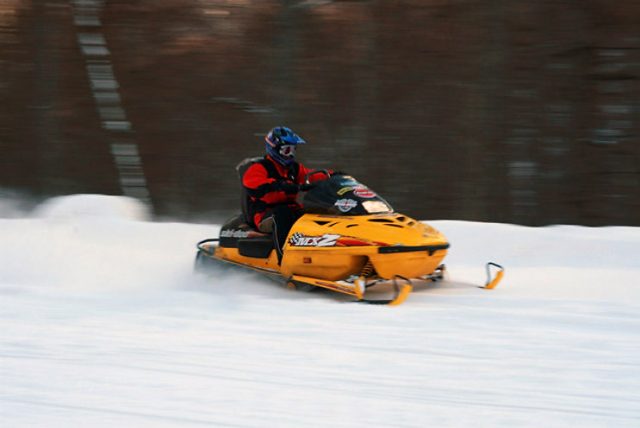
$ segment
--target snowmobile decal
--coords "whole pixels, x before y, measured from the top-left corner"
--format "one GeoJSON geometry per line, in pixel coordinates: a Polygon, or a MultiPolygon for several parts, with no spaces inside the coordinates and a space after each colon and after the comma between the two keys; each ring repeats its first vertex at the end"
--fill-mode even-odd
{"type": "Polygon", "coordinates": [[[229,229],[227,230],[222,230],[220,233],[220,237],[225,238],[246,238],[250,235],[249,231],[237,230],[229,229]]]}
{"type": "Polygon", "coordinates": [[[293,246],[303,246],[324,247],[328,247],[335,246],[338,239],[342,236],[333,234],[325,234],[321,236],[307,236],[300,233],[294,233],[289,240],[289,244],[293,246]]]}
{"type": "Polygon", "coordinates": [[[340,189],[336,192],[339,196],[345,195],[344,194],[353,190],[355,188],[351,187],[344,187],[340,189]]]}
{"type": "Polygon", "coordinates": [[[374,242],[366,240],[359,238],[350,237],[346,236],[342,236],[337,240],[336,246],[342,246],[346,247],[353,246],[387,246],[388,244],[381,242],[374,242]]]}
{"type": "Polygon", "coordinates": [[[377,196],[376,193],[367,188],[363,186],[362,186],[355,188],[353,191],[354,195],[355,195],[362,198],[374,198],[377,196]]]}
{"type": "Polygon", "coordinates": [[[332,247],[373,246],[373,245],[377,246],[386,247],[388,244],[380,242],[374,242],[358,238],[347,236],[343,236],[335,234],[325,234],[321,236],[307,236],[300,233],[294,233],[289,240],[289,244],[293,246],[306,247],[332,247]]]}
{"type": "Polygon", "coordinates": [[[334,204],[341,212],[345,213],[356,207],[358,204],[358,202],[352,199],[339,199],[334,204]]]}

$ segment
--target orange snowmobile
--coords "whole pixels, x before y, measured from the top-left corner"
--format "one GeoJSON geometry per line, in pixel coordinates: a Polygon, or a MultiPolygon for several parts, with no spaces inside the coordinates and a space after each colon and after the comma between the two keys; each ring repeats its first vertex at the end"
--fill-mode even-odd
{"type": "MultiPolygon", "coordinates": [[[[394,211],[384,199],[349,175],[330,175],[325,171],[315,171],[327,175],[328,179],[315,182],[310,190],[300,195],[304,214],[292,227],[282,251],[282,260],[279,264],[272,236],[259,232],[247,224],[244,214],[237,215],[223,225],[218,238],[203,240],[197,244],[196,269],[222,264],[240,266],[281,277],[291,287],[306,289],[320,287],[352,296],[363,302],[396,305],[402,303],[412,291],[412,281],[420,280],[437,281],[442,279],[445,269],[442,262],[450,245],[445,236],[430,226],[394,211]],[[377,284],[391,288],[395,292],[390,299],[372,300],[366,298],[367,289],[377,284]]],[[[496,277],[493,284],[487,284],[486,288],[493,288],[501,278],[496,277]]]]}

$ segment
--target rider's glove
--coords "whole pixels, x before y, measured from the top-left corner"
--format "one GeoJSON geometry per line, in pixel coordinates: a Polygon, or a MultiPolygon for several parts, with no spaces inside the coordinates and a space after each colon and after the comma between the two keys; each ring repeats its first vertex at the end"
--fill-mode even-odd
{"type": "Polygon", "coordinates": [[[280,189],[283,191],[287,194],[295,194],[300,190],[300,186],[296,183],[288,182],[285,181],[280,184],[280,189]]]}
{"type": "Polygon", "coordinates": [[[312,183],[309,183],[305,184],[299,185],[299,190],[301,191],[305,191],[305,192],[310,190],[316,186],[316,184],[312,183]]]}

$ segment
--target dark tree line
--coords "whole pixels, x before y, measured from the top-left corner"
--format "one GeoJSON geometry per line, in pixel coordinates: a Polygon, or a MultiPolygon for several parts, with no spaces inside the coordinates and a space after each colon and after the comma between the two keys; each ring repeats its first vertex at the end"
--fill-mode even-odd
{"type": "MultiPolygon", "coordinates": [[[[241,159],[263,151],[261,134],[276,124],[287,124],[310,141],[299,154],[308,165],[348,170],[387,198],[397,209],[422,219],[448,218],[530,224],[640,224],[640,33],[640,3],[631,0],[543,1],[398,0],[344,1],[256,0],[198,2],[194,0],[106,0],[101,16],[123,104],[133,125],[154,208],[159,216],[204,219],[225,207],[237,208],[237,181],[233,167],[241,159]]],[[[52,194],[84,192],[119,193],[115,173],[75,41],[79,29],[71,24],[66,1],[48,2],[16,3],[15,15],[3,14],[3,27],[16,30],[0,33],[0,93],[12,108],[0,111],[1,187],[28,191],[40,197],[52,194]]]]}

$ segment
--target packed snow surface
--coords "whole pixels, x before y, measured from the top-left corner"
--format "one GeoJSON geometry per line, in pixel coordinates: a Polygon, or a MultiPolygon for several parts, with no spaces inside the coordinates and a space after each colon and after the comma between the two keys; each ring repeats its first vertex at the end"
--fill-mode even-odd
{"type": "Polygon", "coordinates": [[[512,225],[446,221],[428,221],[448,237],[452,246],[446,261],[450,275],[444,283],[420,287],[399,308],[356,304],[328,292],[308,293],[291,290],[253,274],[198,276],[192,272],[196,241],[217,235],[219,224],[151,223],[144,207],[127,198],[79,195],[51,200],[20,216],[14,208],[0,220],[0,425],[8,427],[189,427],[640,427],[640,228],[559,226],[532,228],[512,225]],[[497,261],[507,268],[502,284],[491,292],[477,287],[485,282],[484,262],[497,261]]]}

